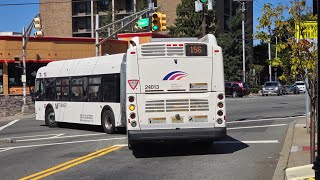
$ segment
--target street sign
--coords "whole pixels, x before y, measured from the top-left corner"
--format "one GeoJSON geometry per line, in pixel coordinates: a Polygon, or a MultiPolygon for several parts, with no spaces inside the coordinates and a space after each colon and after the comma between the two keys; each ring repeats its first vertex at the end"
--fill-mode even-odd
{"type": "Polygon", "coordinates": [[[138,20],[138,27],[145,27],[149,25],[149,18],[146,18],[138,20]]]}
{"type": "Polygon", "coordinates": [[[295,26],[296,31],[295,33],[295,37],[298,39],[302,39],[303,37],[300,31],[302,29],[304,29],[303,34],[305,39],[316,39],[317,37],[317,22],[315,21],[302,21],[304,22],[296,23],[295,26]]]}

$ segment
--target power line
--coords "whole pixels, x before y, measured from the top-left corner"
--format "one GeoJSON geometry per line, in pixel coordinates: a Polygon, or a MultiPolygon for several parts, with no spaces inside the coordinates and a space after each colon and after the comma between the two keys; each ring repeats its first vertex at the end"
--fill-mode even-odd
{"type": "MultiPolygon", "coordinates": [[[[70,1],[60,1],[44,2],[38,2],[22,3],[10,3],[0,4],[0,7],[7,6],[17,6],[32,5],[48,4],[65,3],[70,3],[85,2],[91,2],[91,0],[72,0],[70,1]]],[[[106,1],[104,0],[92,0],[96,2],[101,1],[106,1]]]]}

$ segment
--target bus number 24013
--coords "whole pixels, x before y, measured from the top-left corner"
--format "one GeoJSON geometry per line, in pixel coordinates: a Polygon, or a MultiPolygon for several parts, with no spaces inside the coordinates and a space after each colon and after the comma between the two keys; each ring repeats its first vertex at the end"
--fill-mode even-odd
{"type": "Polygon", "coordinates": [[[147,90],[154,89],[159,89],[159,85],[145,85],[145,89],[147,90]]]}

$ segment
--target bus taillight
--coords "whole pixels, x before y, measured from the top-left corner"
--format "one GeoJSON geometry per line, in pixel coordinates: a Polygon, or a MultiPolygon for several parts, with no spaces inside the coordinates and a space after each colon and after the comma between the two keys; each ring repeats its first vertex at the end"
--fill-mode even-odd
{"type": "Polygon", "coordinates": [[[224,97],[223,94],[219,94],[218,97],[219,100],[223,100],[224,97]]]}
{"type": "Polygon", "coordinates": [[[225,105],[221,102],[219,102],[218,105],[219,108],[223,108],[224,106],[225,105]]]}
{"type": "Polygon", "coordinates": [[[223,115],[223,111],[221,110],[220,110],[217,112],[218,116],[222,116],[223,115]]]}
{"type": "Polygon", "coordinates": [[[131,113],[130,116],[131,119],[135,119],[136,115],[135,113],[131,113]]]}
{"type": "Polygon", "coordinates": [[[131,104],[129,106],[129,110],[132,111],[136,110],[135,109],[135,105],[131,104]]]}
{"type": "Polygon", "coordinates": [[[129,102],[132,102],[130,103],[134,102],[134,97],[133,96],[129,96],[129,102]]]}

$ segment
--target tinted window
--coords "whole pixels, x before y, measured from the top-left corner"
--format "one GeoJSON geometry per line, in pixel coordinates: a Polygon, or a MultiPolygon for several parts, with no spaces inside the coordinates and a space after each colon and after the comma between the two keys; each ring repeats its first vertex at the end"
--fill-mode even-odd
{"type": "Polygon", "coordinates": [[[306,85],[303,83],[296,83],[296,85],[306,85]]]}
{"type": "Polygon", "coordinates": [[[68,101],[69,99],[69,78],[58,78],[60,79],[56,79],[56,89],[55,87],[56,91],[56,100],[59,101],[68,101]]]}
{"type": "Polygon", "coordinates": [[[120,102],[120,74],[110,74],[108,75],[103,75],[102,80],[102,95],[103,99],[101,99],[105,102],[120,102]]]}
{"type": "Polygon", "coordinates": [[[240,87],[239,84],[233,84],[233,87],[237,88],[240,87]]]}
{"type": "Polygon", "coordinates": [[[84,79],[83,77],[79,78],[78,77],[76,78],[72,78],[71,83],[72,81],[71,90],[71,101],[74,101],[79,102],[83,100],[84,93],[83,90],[83,79],[84,79]]]}
{"type": "Polygon", "coordinates": [[[231,86],[231,83],[225,83],[225,86],[231,86]]]}
{"type": "Polygon", "coordinates": [[[55,90],[55,78],[49,78],[45,80],[45,96],[47,97],[45,97],[47,101],[51,101],[55,100],[55,95],[56,97],[55,90]]]}
{"type": "Polygon", "coordinates": [[[101,88],[102,76],[97,76],[93,77],[89,77],[89,83],[87,91],[88,98],[90,102],[101,102],[103,98],[102,97],[103,90],[101,88]]]}
{"type": "Polygon", "coordinates": [[[42,101],[40,100],[44,100],[44,86],[43,79],[37,79],[36,81],[35,90],[36,88],[35,95],[35,100],[42,101]]]}

